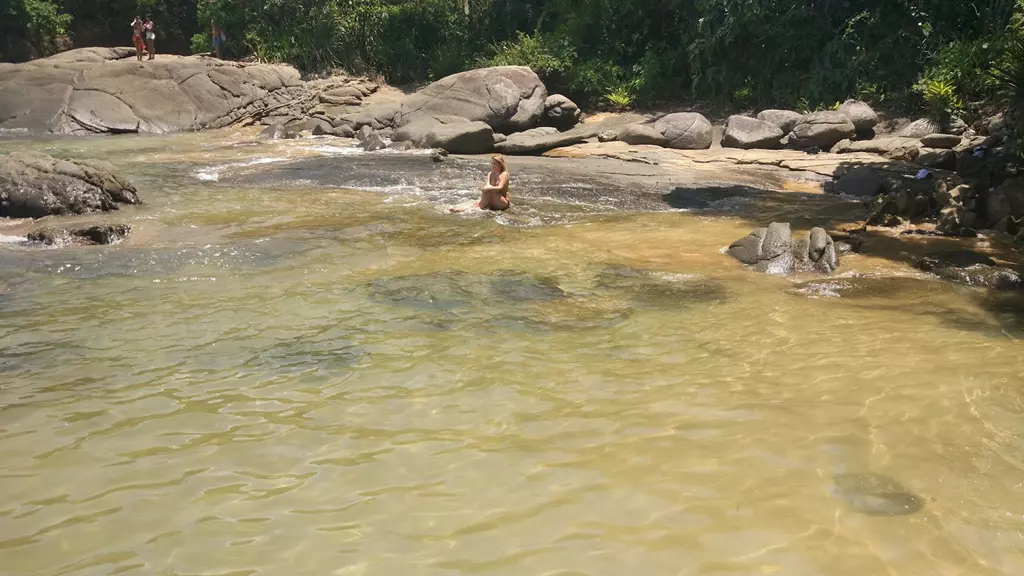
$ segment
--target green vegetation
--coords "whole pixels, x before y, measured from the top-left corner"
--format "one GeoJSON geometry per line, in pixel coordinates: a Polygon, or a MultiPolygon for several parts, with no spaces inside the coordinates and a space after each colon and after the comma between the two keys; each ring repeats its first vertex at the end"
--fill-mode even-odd
{"type": "Polygon", "coordinates": [[[378,73],[394,84],[427,81],[480,65],[525,65],[533,67],[551,88],[586,104],[621,108],[683,101],[724,108],[786,107],[823,110],[848,97],[859,97],[881,107],[908,111],[925,109],[942,116],[970,113],[997,102],[1015,103],[1024,67],[1024,0],[824,0],[812,3],[787,0],[322,0],[2,0],[0,59],[22,59],[54,52],[58,36],[70,33],[76,45],[127,45],[127,23],[134,13],[152,13],[162,33],[160,44],[167,51],[209,52],[209,22],[216,21],[228,36],[225,55],[289,62],[308,72],[339,67],[357,73],[378,73]]]}

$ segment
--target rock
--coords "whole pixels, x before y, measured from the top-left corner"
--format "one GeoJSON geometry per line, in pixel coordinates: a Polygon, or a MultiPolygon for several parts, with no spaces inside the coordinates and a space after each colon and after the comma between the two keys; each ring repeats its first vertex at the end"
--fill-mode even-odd
{"type": "Polygon", "coordinates": [[[544,105],[544,114],[542,119],[542,123],[547,126],[551,126],[561,130],[567,130],[575,126],[582,121],[582,113],[577,105],[565,96],[558,94],[547,96],[544,105]]]}
{"type": "Polygon", "coordinates": [[[501,66],[467,71],[448,76],[403,99],[400,105],[398,127],[438,116],[459,116],[471,121],[484,122],[496,131],[507,134],[535,127],[542,118],[548,94],[545,87],[539,78],[530,68],[522,66],[501,66]]]}
{"type": "Polygon", "coordinates": [[[125,178],[117,173],[108,162],[88,160],[61,160],[36,152],[14,152],[6,156],[0,156],[0,217],[23,218],[38,218],[49,215],[82,214],[92,212],[117,210],[120,204],[138,204],[139,200],[134,186],[125,178]]]}
{"type": "Polygon", "coordinates": [[[27,234],[28,241],[42,243],[49,246],[90,245],[107,245],[120,242],[130,235],[132,227],[126,224],[117,224],[113,225],[100,225],[81,228],[69,228],[43,229],[27,234]]]}
{"type": "Polygon", "coordinates": [[[301,131],[309,131],[314,135],[318,135],[318,133],[326,133],[332,129],[333,127],[330,122],[319,118],[310,118],[305,121],[301,131]]]}
{"type": "Polygon", "coordinates": [[[723,147],[748,149],[755,148],[765,148],[770,149],[779,148],[783,134],[782,130],[772,123],[739,115],[733,115],[728,118],[726,127],[722,142],[723,147]]]}
{"type": "Polygon", "coordinates": [[[372,152],[382,150],[387,148],[387,144],[378,132],[374,131],[360,141],[360,147],[367,152],[372,152]]]}
{"type": "Polygon", "coordinates": [[[924,499],[909,490],[890,477],[872,473],[858,474],[849,473],[837,475],[834,479],[834,495],[845,502],[852,510],[870,516],[896,516],[914,514],[924,507],[924,499]]]}
{"type": "Polygon", "coordinates": [[[756,271],[774,275],[785,275],[797,270],[815,270],[827,275],[839,267],[839,256],[833,239],[821,228],[813,228],[807,236],[794,242],[790,230],[789,223],[773,223],[766,228],[755,229],[749,235],[734,242],[727,250],[729,254],[744,264],[752,265],[756,271]]]}
{"type": "Polygon", "coordinates": [[[560,147],[579,143],[596,135],[596,126],[577,125],[577,127],[563,132],[556,131],[548,132],[554,128],[538,128],[512,134],[502,143],[495,145],[495,150],[501,153],[511,155],[518,154],[537,153],[560,147]]]}
{"type": "Polygon", "coordinates": [[[918,267],[943,279],[965,285],[1000,290],[1012,290],[1019,289],[1022,285],[1020,275],[1014,270],[1000,266],[992,259],[982,254],[965,250],[959,250],[939,254],[923,258],[918,262],[918,267]]]}
{"type": "Polygon", "coordinates": [[[361,98],[355,97],[343,97],[333,96],[326,94],[322,94],[318,97],[320,102],[331,106],[357,106],[362,103],[361,98]]]}
{"type": "Polygon", "coordinates": [[[994,194],[1002,197],[1008,209],[1005,215],[1011,216],[1018,219],[1024,218],[1024,178],[1020,177],[1006,179],[996,190],[994,194]]]}
{"type": "Polygon", "coordinates": [[[838,179],[834,189],[839,194],[861,197],[873,197],[886,191],[885,183],[882,177],[874,168],[867,166],[858,166],[849,170],[838,179]]]}
{"type": "Polygon", "coordinates": [[[296,99],[307,92],[298,72],[290,66],[235,62],[210,58],[161,55],[156,60],[140,63],[129,57],[132,51],[124,48],[83,48],[20,64],[5,65],[0,78],[0,129],[23,129],[31,133],[79,134],[133,132],[170,132],[222,127],[275,105],[296,99]]]}
{"type": "Polygon", "coordinates": [[[909,138],[922,138],[934,134],[943,132],[943,126],[938,122],[929,118],[922,118],[909,124],[900,131],[899,136],[909,138]]]}
{"type": "Polygon", "coordinates": [[[506,136],[508,135],[498,133],[494,133],[493,136],[493,144],[497,145],[506,141],[508,137],[506,136]]]}
{"type": "Polygon", "coordinates": [[[960,136],[950,134],[935,133],[920,137],[921,144],[925,147],[941,149],[951,149],[957,146],[961,143],[962,139],[960,136]]]}
{"type": "Polygon", "coordinates": [[[878,117],[874,110],[867,104],[861,101],[852,100],[847,100],[836,110],[848,117],[858,132],[870,130],[878,123],[878,117]]]}
{"type": "Polygon", "coordinates": [[[609,142],[618,140],[618,134],[613,131],[603,131],[598,133],[597,137],[599,142],[609,142]]]}
{"type": "Polygon", "coordinates": [[[843,114],[836,112],[816,112],[805,116],[795,125],[789,136],[788,146],[792,148],[808,148],[817,147],[823,149],[830,149],[841,140],[855,137],[856,130],[852,122],[843,114]]]}
{"type": "Polygon", "coordinates": [[[757,115],[757,119],[770,123],[778,127],[785,134],[789,133],[804,116],[796,111],[785,110],[769,109],[761,112],[757,115]]]}
{"type": "Polygon", "coordinates": [[[283,123],[276,123],[266,127],[257,136],[258,139],[270,139],[274,140],[279,139],[293,139],[297,137],[300,130],[296,130],[294,126],[290,127],[283,123]]]}
{"type": "Polygon", "coordinates": [[[1006,134],[1007,130],[1007,125],[1004,114],[1001,112],[983,119],[977,123],[977,127],[978,133],[987,136],[1002,136],[1006,134]]]}
{"type": "Polygon", "coordinates": [[[866,152],[889,156],[897,154],[897,151],[912,148],[921,148],[920,140],[907,138],[880,138],[872,140],[862,140],[854,141],[847,139],[841,140],[832,148],[832,152],[841,154],[850,153],[866,152]]]}
{"type": "Polygon", "coordinates": [[[430,158],[432,162],[439,163],[443,162],[448,155],[447,151],[443,149],[436,149],[431,151],[430,158]]]}
{"type": "MultiPolygon", "coordinates": [[[[435,116],[437,117],[424,118],[418,121],[407,124],[394,131],[393,136],[393,140],[410,142],[417,147],[428,147],[427,140],[430,132],[440,125],[455,124],[467,124],[471,122],[465,118],[454,116],[435,116]]],[[[360,127],[360,132],[368,130],[369,126],[360,127]]]]}
{"type": "Polygon", "coordinates": [[[369,137],[375,133],[375,130],[369,125],[364,125],[355,132],[355,138],[361,142],[365,142],[369,137]]]}
{"type": "Polygon", "coordinates": [[[324,97],[337,98],[354,98],[360,101],[364,96],[368,96],[370,94],[366,94],[356,86],[343,86],[325,91],[319,96],[322,102],[324,97]]]}
{"type": "Polygon", "coordinates": [[[969,128],[967,124],[960,117],[955,117],[951,119],[947,128],[947,133],[957,136],[963,136],[968,132],[969,128]]]}
{"type": "Polygon", "coordinates": [[[617,136],[617,140],[632,145],[648,145],[665,146],[668,142],[667,138],[650,123],[641,123],[626,126],[620,130],[617,136]]]}
{"type": "Polygon", "coordinates": [[[914,160],[917,164],[927,167],[948,170],[954,170],[956,167],[956,153],[950,149],[921,148],[918,157],[914,160]]]}
{"type": "Polygon", "coordinates": [[[312,133],[314,136],[321,135],[327,135],[345,138],[355,138],[355,132],[350,126],[346,125],[323,127],[321,124],[313,128],[312,133]]]}
{"type": "Polygon", "coordinates": [[[654,129],[666,139],[664,146],[675,149],[694,150],[710,148],[712,143],[712,126],[703,115],[696,113],[675,113],[664,116],[654,123],[654,129]]]}
{"type": "Polygon", "coordinates": [[[446,124],[435,124],[427,134],[423,146],[433,148],[442,148],[451,153],[460,154],[479,154],[489,152],[494,146],[494,138],[492,129],[487,123],[475,121],[446,124]]]}

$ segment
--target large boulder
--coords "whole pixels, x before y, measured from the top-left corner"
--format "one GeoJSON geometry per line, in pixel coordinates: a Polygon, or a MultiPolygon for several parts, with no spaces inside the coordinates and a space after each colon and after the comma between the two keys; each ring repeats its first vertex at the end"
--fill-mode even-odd
{"type": "Polygon", "coordinates": [[[572,128],[582,121],[582,113],[577,105],[567,97],[558,94],[548,96],[544,104],[544,113],[542,121],[543,125],[554,127],[560,130],[568,130],[572,128]]]}
{"type": "Polygon", "coordinates": [[[654,129],[665,137],[666,141],[665,147],[688,150],[707,149],[711,147],[713,137],[711,124],[704,116],[698,113],[674,113],[662,117],[654,123],[654,129]]]}
{"type": "Polygon", "coordinates": [[[789,133],[804,116],[797,112],[789,110],[769,109],[761,112],[757,115],[757,119],[770,123],[778,127],[785,134],[789,133]]]}
{"type": "Polygon", "coordinates": [[[872,130],[878,122],[878,117],[875,111],[867,104],[861,101],[851,99],[846,101],[840,105],[837,111],[843,114],[849,118],[858,132],[872,130]]]}
{"type": "Polygon", "coordinates": [[[650,123],[638,123],[623,127],[617,134],[617,140],[632,145],[647,145],[666,146],[668,142],[667,137],[655,128],[654,124],[650,123]]]}
{"type": "Polygon", "coordinates": [[[92,212],[117,210],[120,204],[139,204],[136,188],[125,178],[117,173],[108,162],[93,160],[80,160],[74,161],[58,159],[36,152],[15,152],[5,156],[0,156],[0,217],[23,218],[38,218],[50,215],[82,214],[92,212]]]}
{"type": "Polygon", "coordinates": [[[530,68],[522,66],[504,66],[472,70],[448,76],[403,99],[401,103],[397,127],[437,116],[455,116],[486,123],[495,131],[506,134],[535,127],[543,116],[548,93],[540,78],[530,68]]]}
{"type": "Polygon", "coordinates": [[[495,150],[501,153],[511,155],[537,153],[582,142],[597,135],[597,126],[579,125],[575,128],[561,132],[551,127],[541,127],[509,135],[503,142],[496,143],[495,150]]]}
{"type": "Polygon", "coordinates": [[[930,135],[943,132],[943,125],[937,121],[930,118],[921,118],[905,126],[899,133],[899,137],[910,138],[923,138],[930,135]]]}
{"type": "Polygon", "coordinates": [[[456,154],[478,154],[485,153],[491,150],[494,144],[494,133],[492,128],[484,122],[475,121],[469,122],[442,124],[435,125],[426,135],[424,148],[441,148],[456,154]]]}
{"type": "Polygon", "coordinates": [[[788,223],[779,223],[773,222],[766,228],[759,228],[729,246],[728,253],[741,262],[752,266],[757,271],[773,275],[787,275],[797,271],[817,271],[827,275],[839,267],[839,255],[833,240],[822,228],[814,228],[804,237],[794,242],[788,223]]]}
{"type": "Polygon", "coordinates": [[[857,133],[854,125],[846,115],[838,112],[825,111],[809,114],[801,118],[789,135],[789,146],[796,148],[813,148],[830,149],[837,143],[844,139],[851,138],[857,133]]]}
{"type": "Polygon", "coordinates": [[[154,60],[142,63],[131,58],[133,50],[121,48],[88,48],[64,52],[51,57],[18,64],[4,64],[0,77],[0,129],[19,129],[34,133],[85,134],[95,133],[150,132],[161,133],[223,127],[299,98],[307,92],[297,71],[287,66],[234,62],[208,58],[161,55],[154,60]]]}
{"type": "Polygon", "coordinates": [[[873,197],[886,191],[885,183],[882,177],[874,168],[867,166],[857,166],[847,171],[839,177],[834,188],[840,194],[859,197],[873,197]]]}
{"type": "Polygon", "coordinates": [[[722,147],[740,148],[744,149],[761,148],[775,149],[780,147],[783,134],[782,130],[772,123],[740,115],[733,115],[728,118],[726,127],[722,142],[722,147]]]}

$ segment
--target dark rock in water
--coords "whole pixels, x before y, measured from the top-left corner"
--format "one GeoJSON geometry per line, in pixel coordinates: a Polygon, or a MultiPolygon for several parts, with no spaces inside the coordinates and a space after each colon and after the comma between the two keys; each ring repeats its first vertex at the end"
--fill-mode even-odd
{"type": "Polygon", "coordinates": [[[275,123],[275,124],[268,126],[261,131],[257,137],[260,139],[269,139],[273,140],[280,139],[293,139],[297,137],[299,132],[294,126],[290,127],[283,123],[275,123]]]}
{"type": "Polygon", "coordinates": [[[29,241],[42,243],[51,246],[88,245],[107,245],[116,243],[121,241],[130,235],[132,227],[126,224],[116,224],[114,225],[100,225],[83,228],[77,228],[43,229],[30,233],[27,237],[29,241]]]}
{"type": "Polygon", "coordinates": [[[257,365],[264,370],[275,373],[292,374],[313,371],[318,372],[335,373],[352,367],[364,357],[365,351],[354,343],[343,339],[315,342],[305,340],[287,341],[264,350],[255,355],[247,362],[247,366],[257,365]]]}
{"type": "Polygon", "coordinates": [[[724,285],[709,279],[697,276],[664,273],[659,271],[643,270],[626,267],[611,267],[604,270],[598,275],[597,284],[600,288],[626,291],[639,308],[676,308],[690,306],[696,304],[709,304],[723,301],[729,298],[729,291],[724,285]]]}
{"type": "Polygon", "coordinates": [[[839,178],[836,182],[835,189],[838,193],[848,195],[860,197],[872,197],[885,192],[885,183],[880,174],[873,168],[866,166],[858,166],[848,171],[839,178]]]}
{"type": "Polygon", "coordinates": [[[490,279],[490,291],[493,297],[503,300],[516,302],[554,300],[563,298],[567,295],[554,280],[545,278],[537,279],[525,273],[513,271],[501,271],[492,275],[490,279]]]}
{"type": "Polygon", "coordinates": [[[1019,273],[1014,270],[1000,266],[993,260],[985,255],[965,250],[943,253],[923,258],[918,263],[919,268],[946,280],[966,285],[1001,290],[1014,290],[1023,287],[1019,273]]]}
{"type": "Polygon", "coordinates": [[[444,161],[449,154],[447,150],[441,149],[435,149],[431,151],[430,158],[433,162],[439,163],[444,161]]]}
{"type": "Polygon", "coordinates": [[[16,152],[0,157],[0,217],[27,218],[38,218],[49,215],[82,214],[92,212],[117,210],[120,204],[138,204],[139,200],[135,187],[107,162],[88,160],[71,161],[57,159],[37,152],[16,152]]]}
{"type": "Polygon", "coordinates": [[[514,302],[544,301],[565,298],[565,294],[553,280],[536,278],[526,273],[515,271],[500,271],[488,276],[455,271],[444,271],[428,274],[375,279],[370,284],[372,299],[415,309],[442,311],[478,305],[485,306],[495,299],[514,302]]]}
{"type": "Polygon", "coordinates": [[[342,124],[338,126],[326,126],[318,125],[313,128],[312,133],[314,136],[323,135],[327,135],[344,138],[355,138],[355,132],[350,125],[342,124]]]}
{"type": "Polygon", "coordinates": [[[925,502],[923,498],[915,494],[891,477],[873,473],[848,473],[834,476],[834,495],[841,500],[853,511],[872,516],[896,516],[913,514],[923,509],[925,502]]]}
{"type": "Polygon", "coordinates": [[[738,240],[728,247],[728,253],[743,263],[754,266],[756,271],[774,275],[786,275],[799,270],[815,270],[825,274],[832,273],[839,265],[839,256],[832,238],[822,228],[813,228],[806,237],[794,242],[790,232],[789,223],[773,223],[769,227],[756,229],[747,236],[738,240]]]}
{"type": "Polygon", "coordinates": [[[373,132],[360,142],[360,147],[367,152],[371,152],[386,149],[388,145],[384,140],[380,134],[376,132],[373,132]]]}

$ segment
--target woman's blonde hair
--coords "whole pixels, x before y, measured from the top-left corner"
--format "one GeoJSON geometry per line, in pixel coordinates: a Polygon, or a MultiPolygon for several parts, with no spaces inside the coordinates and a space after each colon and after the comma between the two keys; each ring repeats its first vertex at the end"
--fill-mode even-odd
{"type": "Polygon", "coordinates": [[[492,156],[492,162],[496,162],[500,165],[502,172],[508,172],[507,164],[505,159],[501,154],[497,154],[492,156]]]}

